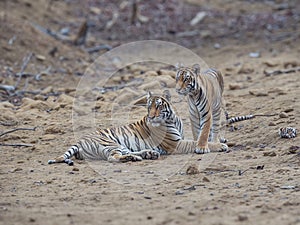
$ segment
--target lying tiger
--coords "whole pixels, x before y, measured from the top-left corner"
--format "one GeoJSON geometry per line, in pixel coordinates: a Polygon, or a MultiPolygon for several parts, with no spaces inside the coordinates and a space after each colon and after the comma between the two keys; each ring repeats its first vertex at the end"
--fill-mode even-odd
{"type": "MultiPolygon", "coordinates": [[[[223,100],[222,96],[224,89],[224,84],[223,77],[220,71],[214,69],[210,69],[200,74],[200,66],[196,64],[191,67],[186,67],[182,66],[177,68],[176,79],[176,91],[181,95],[188,96],[188,102],[192,131],[194,139],[197,143],[197,146],[195,150],[196,153],[206,153],[210,152],[211,148],[214,144],[218,147],[220,141],[225,142],[224,138],[219,136],[221,111],[223,107],[223,100]],[[211,145],[207,143],[212,142],[211,145]]],[[[254,118],[253,115],[240,116],[229,118],[226,113],[226,118],[227,124],[229,124],[254,118]]]]}
{"type": "MultiPolygon", "coordinates": [[[[144,159],[149,159],[154,160],[159,158],[161,154],[182,154],[193,153],[198,142],[193,141],[183,140],[183,125],[181,120],[175,113],[169,101],[169,96],[157,96],[153,95],[149,92],[147,97],[147,101],[146,105],[148,112],[141,120],[128,125],[115,128],[97,130],[95,133],[85,136],[76,144],[71,147],[62,155],[53,160],[48,161],[49,164],[56,163],[66,163],[73,166],[73,162],[70,158],[74,156],[78,159],[83,159],[106,160],[110,162],[117,162],[140,161],[144,159]]],[[[214,144],[208,143],[209,148],[213,151],[227,151],[227,146],[220,143],[218,145],[214,144]]]]}

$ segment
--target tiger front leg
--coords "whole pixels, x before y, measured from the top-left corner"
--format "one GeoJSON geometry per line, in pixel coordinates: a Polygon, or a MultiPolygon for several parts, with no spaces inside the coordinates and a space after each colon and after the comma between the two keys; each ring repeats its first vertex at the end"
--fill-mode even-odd
{"type": "Polygon", "coordinates": [[[201,130],[201,132],[198,138],[197,142],[197,146],[195,152],[195,153],[199,154],[203,154],[211,152],[210,151],[208,144],[208,140],[210,132],[212,122],[212,118],[210,114],[207,118],[203,118],[201,119],[205,122],[201,121],[199,122],[201,123],[203,122],[203,125],[200,127],[204,126],[203,127],[201,130]]]}
{"type": "Polygon", "coordinates": [[[121,162],[138,161],[142,161],[142,157],[137,155],[133,154],[130,153],[126,154],[123,155],[121,151],[117,150],[112,150],[109,155],[108,159],[106,159],[110,162],[121,162]]]}

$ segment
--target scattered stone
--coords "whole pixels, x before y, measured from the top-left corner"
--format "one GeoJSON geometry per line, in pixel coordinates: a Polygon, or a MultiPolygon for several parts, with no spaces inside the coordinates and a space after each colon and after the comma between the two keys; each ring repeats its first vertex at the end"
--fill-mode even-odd
{"type": "Polygon", "coordinates": [[[238,221],[242,221],[241,222],[249,220],[248,219],[248,217],[244,215],[239,215],[238,217],[238,221]]]}
{"type": "Polygon", "coordinates": [[[268,93],[266,91],[262,90],[251,90],[248,92],[252,95],[256,96],[257,97],[268,96],[268,93]]]}
{"type": "Polygon", "coordinates": [[[200,22],[206,17],[207,13],[203,11],[199,12],[198,12],[196,16],[190,21],[190,25],[193,26],[194,26],[200,22]]]}
{"type": "Polygon", "coordinates": [[[41,91],[41,94],[46,94],[54,92],[53,91],[53,87],[51,86],[49,86],[47,87],[41,91]]]}
{"type": "Polygon", "coordinates": [[[144,196],[145,199],[152,199],[152,197],[148,196],[144,196]]]}
{"type": "Polygon", "coordinates": [[[284,65],[284,68],[297,67],[298,66],[298,62],[296,61],[288,61],[290,62],[286,62],[282,65],[284,65]]]}
{"type": "Polygon", "coordinates": [[[279,63],[275,61],[271,60],[269,60],[262,63],[269,67],[274,67],[279,65],[279,63]]]}
{"type": "Polygon", "coordinates": [[[229,85],[229,90],[239,90],[243,88],[241,84],[236,83],[232,83],[230,84],[229,85]]]}
{"type": "Polygon", "coordinates": [[[19,172],[17,171],[22,171],[23,169],[19,167],[17,168],[16,168],[10,171],[12,173],[19,172]]]}
{"type": "Polygon", "coordinates": [[[292,154],[296,154],[297,152],[298,149],[299,151],[300,147],[300,146],[290,146],[289,149],[289,153],[292,154]]]}
{"type": "Polygon", "coordinates": [[[295,186],[289,185],[285,186],[281,186],[280,189],[288,190],[291,189],[295,189],[295,186]]]}
{"type": "Polygon", "coordinates": [[[203,177],[202,181],[205,182],[210,182],[210,181],[207,177],[203,177]]]}
{"type": "Polygon", "coordinates": [[[215,49],[220,49],[221,47],[222,46],[218,43],[215,43],[214,46],[215,49]]]}
{"type": "Polygon", "coordinates": [[[100,8],[91,6],[90,8],[90,12],[96,15],[100,15],[102,11],[100,8]]]}
{"type": "Polygon", "coordinates": [[[288,118],[290,116],[285,112],[281,112],[279,115],[280,118],[288,118]]]}
{"type": "Polygon", "coordinates": [[[175,192],[175,195],[183,195],[185,192],[181,190],[179,190],[175,192]]]}
{"type": "Polygon", "coordinates": [[[254,69],[250,67],[248,67],[248,66],[243,64],[239,69],[237,72],[239,74],[250,74],[254,72],[254,69]]]}
{"type": "Polygon", "coordinates": [[[268,125],[271,126],[276,126],[276,123],[275,123],[271,121],[268,125]]]}
{"type": "Polygon", "coordinates": [[[249,55],[249,57],[254,58],[259,58],[260,56],[260,52],[250,52],[249,55]]]}
{"type": "Polygon", "coordinates": [[[36,59],[41,60],[39,61],[43,61],[47,58],[45,56],[37,54],[36,56],[35,54],[36,59]]]}
{"type": "Polygon", "coordinates": [[[191,165],[187,168],[186,173],[188,175],[192,175],[200,173],[200,172],[197,165],[191,165]]]}
{"type": "Polygon", "coordinates": [[[155,71],[146,71],[144,74],[144,76],[150,76],[151,77],[156,76],[159,74],[155,71]]]}
{"type": "Polygon", "coordinates": [[[263,156],[266,156],[273,157],[277,155],[275,151],[271,151],[269,152],[265,152],[264,151],[263,156]]]}
{"type": "Polygon", "coordinates": [[[74,171],[79,171],[79,168],[75,167],[71,170],[74,171]]]}
{"type": "Polygon", "coordinates": [[[291,108],[288,108],[286,109],[282,112],[288,113],[293,111],[295,109],[291,108]]]}

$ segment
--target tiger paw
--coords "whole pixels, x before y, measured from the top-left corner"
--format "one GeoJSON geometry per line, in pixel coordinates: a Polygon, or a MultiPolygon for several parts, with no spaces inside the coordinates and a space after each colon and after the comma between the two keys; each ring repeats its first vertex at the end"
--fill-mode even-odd
{"type": "Polygon", "coordinates": [[[144,159],[151,160],[155,160],[159,158],[160,157],[160,153],[156,151],[152,150],[145,150],[141,152],[141,157],[144,159]]]}
{"type": "Polygon", "coordinates": [[[211,150],[207,147],[198,147],[195,149],[195,153],[199,154],[203,154],[211,152],[209,151],[211,150]]]}
{"type": "Polygon", "coordinates": [[[227,152],[228,150],[228,146],[226,144],[222,143],[219,144],[221,144],[221,148],[218,150],[221,152],[227,152]]]}
{"type": "Polygon", "coordinates": [[[120,158],[121,163],[122,162],[126,162],[133,161],[133,162],[137,161],[141,161],[143,160],[142,157],[136,155],[128,154],[129,155],[125,155],[120,158]]]}

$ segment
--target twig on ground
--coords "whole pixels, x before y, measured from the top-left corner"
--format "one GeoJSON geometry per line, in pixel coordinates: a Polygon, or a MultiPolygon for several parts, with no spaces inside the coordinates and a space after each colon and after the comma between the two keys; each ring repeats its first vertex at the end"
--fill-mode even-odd
{"type": "Polygon", "coordinates": [[[106,44],[100,45],[84,49],[89,53],[92,53],[97,52],[101,50],[111,50],[112,48],[112,46],[106,44]]]}
{"type": "Polygon", "coordinates": [[[13,126],[17,125],[17,122],[10,122],[12,123],[6,122],[0,122],[0,125],[5,126],[13,126]]]}
{"type": "Polygon", "coordinates": [[[277,75],[287,73],[291,73],[295,72],[300,71],[300,67],[294,67],[296,68],[283,69],[279,70],[267,71],[269,70],[264,70],[264,74],[267,76],[277,75]]]}
{"type": "Polygon", "coordinates": [[[20,147],[32,147],[35,145],[29,144],[25,144],[21,143],[13,144],[0,143],[0,146],[5,146],[20,147]]]}
{"type": "Polygon", "coordinates": [[[22,75],[27,67],[29,62],[31,59],[33,55],[32,51],[31,53],[30,53],[25,57],[23,59],[23,63],[21,67],[21,71],[20,71],[18,79],[15,85],[14,84],[15,89],[17,88],[20,82],[23,75],[22,75]]]}
{"type": "Polygon", "coordinates": [[[0,134],[0,137],[9,133],[16,132],[14,131],[24,130],[35,131],[37,127],[32,127],[34,128],[17,128],[10,130],[7,131],[0,134]]]}

